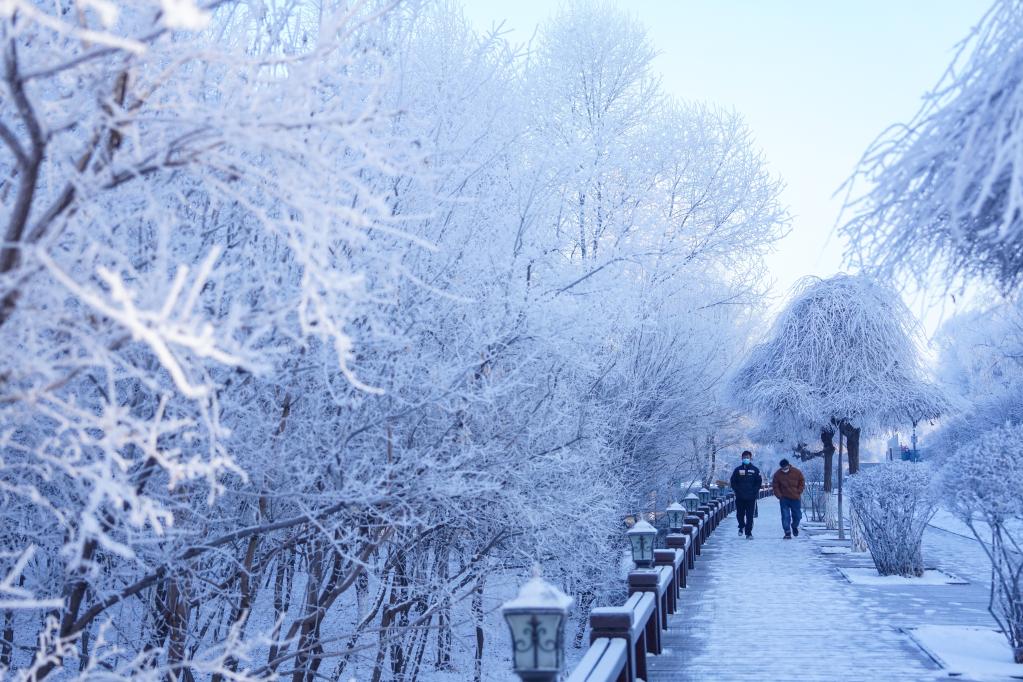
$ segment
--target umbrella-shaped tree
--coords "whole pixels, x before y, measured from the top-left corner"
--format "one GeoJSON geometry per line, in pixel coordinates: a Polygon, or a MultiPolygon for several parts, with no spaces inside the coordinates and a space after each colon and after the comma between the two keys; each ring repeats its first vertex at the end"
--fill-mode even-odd
{"type": "Polygon", "coordinates": [[[896,292],[866,276],[840,274],[828,279],[808,277],[797,283],[792,300],[777,318],[766,341],[755,347],[730,381],[730,391],[738,406],[760,422],[762,429],[801,437],[809,431],[820,431],[823,447],[820,452],[829,470],[835,431],[848,440],[850,474],[859,470],[859,434],[903,425],[938,416],[948,405],[943,393],[928,380],[921,364],[916,321],[896,292]]]}

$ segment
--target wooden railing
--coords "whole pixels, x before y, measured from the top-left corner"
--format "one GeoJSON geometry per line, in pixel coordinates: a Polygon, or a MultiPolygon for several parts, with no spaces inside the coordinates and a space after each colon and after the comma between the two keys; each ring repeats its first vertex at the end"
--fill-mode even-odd
{"type": "MultiPolygon", "coordinates": [[[[656,656],[662,652],[662,632],[668,629],[668,615],[679,612],[682,606],[682,591],[687,587],[689,571],[693,569],[702,547],[720,522],[735,509],[734,494],[713,500],[687,515],[681,533],[667,535],[664,549],[654,550],[654,568],[632,570],[628,576],[628,598],[622,607],[594,607],[590,613],[590,646],[580,661],[567,677],[567,682],[634,682],[638,679],[647,679],[647,656],[656,656]]],[[[760,498],[770,495],[770,488],[762,488],[760,498]]]]}

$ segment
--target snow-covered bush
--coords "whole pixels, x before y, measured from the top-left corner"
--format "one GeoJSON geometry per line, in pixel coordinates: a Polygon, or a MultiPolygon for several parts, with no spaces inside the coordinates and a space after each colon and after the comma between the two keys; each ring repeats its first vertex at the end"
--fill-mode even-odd
{"type": "Polygon", "coordinates": [[[802,498],[802,505],[810,521],[821,522],[825,521],[825,515],[827,494],[824,489],[824,461],[818,458],[809,461],[801,466],[806,482],[806,486],[802,498]]]}
{"type": "Polygon", "coordinates": [[[856,510],[855,520],[860,524],[864,539],[873,556],[874,563],[880,575],[922,576],[924,569],[921,544],[924,531],[936,508],[932,471],[928,465],[898,461],[885,463],[860,472],[849,479],[848,490],[849,499],[856,510]]]}
{"type": "Polygon", "coordinates": [[[991,599],[989,609],[1013,648],[1015,661],[1023,664],[1023,539],[1023,479],[1019,475],[1019,445],[1023,440],[1023,423],[993,428],[955,451],[946,461],[941,476],[942,490],[952,512],[967,525],[987,555],[992,566],[991,599]]]}

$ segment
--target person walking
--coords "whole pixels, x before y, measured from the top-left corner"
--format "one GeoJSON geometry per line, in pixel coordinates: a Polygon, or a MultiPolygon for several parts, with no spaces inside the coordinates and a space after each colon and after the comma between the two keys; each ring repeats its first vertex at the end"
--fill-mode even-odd
{"type": "Polygon", "coordinates": [[[757,498],[763,482],[763,478],[759,469],[752,464],[752,454],[749,450],[742,452],[742,463],[733,470],[730,480],[730,485],[735,494],[736,515],[738,522],[738,532],[740,536],[745,535],[747,539],[752,540],[752,530],[757,498]]]}
{"type": "Polygon", "coordinates": [[[801,518],[801,496],[805,488],[805,477],[799,469],[791,465],[786,458],[779,462],[780,469],[775,472],[772,478],[772,488],[774,495],[778,498],[781,511],[781,518],[785,540],[799,535],[799,525],[801,518]]]}

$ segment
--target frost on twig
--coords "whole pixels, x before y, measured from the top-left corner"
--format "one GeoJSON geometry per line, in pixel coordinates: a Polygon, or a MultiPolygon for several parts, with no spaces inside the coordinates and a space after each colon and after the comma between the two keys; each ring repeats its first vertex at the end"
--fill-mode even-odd
{"type": "Polygon", "coordinates": [[[886,274],[906,271],[922,282],[951,288],[962,276],[987,278],[1008,290],[1018,286],[1023,269],[1023,123],[1019,114],[1023,99],[1023,5],[1017,0],[997,0],[959,49],[955,59],[911,122],[888,129],[865,154],[850,189],[857,192],[861,181],[868,189],[846,205],[852,215],[843,230],[863,260],[886,274]]]}

